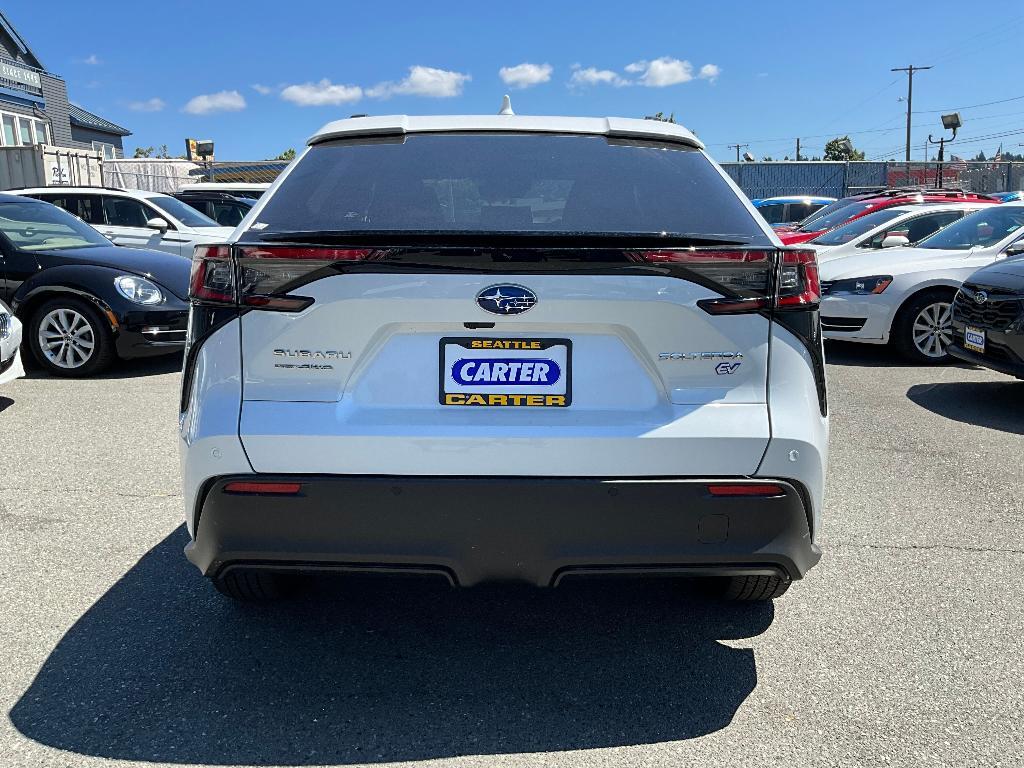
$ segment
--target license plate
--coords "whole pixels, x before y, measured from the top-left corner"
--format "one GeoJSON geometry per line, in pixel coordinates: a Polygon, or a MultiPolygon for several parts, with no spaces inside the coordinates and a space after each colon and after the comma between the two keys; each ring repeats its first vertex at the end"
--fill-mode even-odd
{"type": "Polygon", "coordinates": [[[443,406],[514,407],[568,407],[571,402],[571,361],[572,345],[570,339],[445,337],[440,340],[439,359],[439,401],[443,406]]]}
{"type": "Polygon", "coordinates": [[[984,330],[968,326],[965,328],[964,341],[964,345],[966,349],[984,354],[985,350],[986,339],[984,330]]]}

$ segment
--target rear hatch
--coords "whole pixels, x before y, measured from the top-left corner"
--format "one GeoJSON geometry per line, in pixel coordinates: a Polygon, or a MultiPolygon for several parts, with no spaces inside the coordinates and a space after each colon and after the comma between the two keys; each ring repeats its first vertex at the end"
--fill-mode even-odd
{"type": "MultiPolygon", "coordinates": [[[[755,472],[770,437],[767,378],[772,302],[780,276],[779,253],[736,192],[701,151],[681,146],[592,136],[451,134],[410,136],[400,140],[335,141],[313,147],[256,215],[240,242],[230,249],[206,249],[198,266],[198,292],[216,286],[218,265],[229,261],[238,281],[244,385],[239,434],[254,468],[260,472],[418,475],[691,476],[745,475],[755,472]]],[[[782,278],[792,302],[805,301],[796,282],[782,278]]],[[[808,264],[794,262],[792,273],[804,279],[808,264]]]]}

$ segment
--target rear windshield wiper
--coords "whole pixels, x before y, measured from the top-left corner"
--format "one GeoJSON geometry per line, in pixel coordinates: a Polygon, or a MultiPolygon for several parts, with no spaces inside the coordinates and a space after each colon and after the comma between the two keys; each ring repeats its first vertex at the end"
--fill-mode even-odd
{"type": "Polygon", "coordinates": [[[655,232],[582,232],[516,231],[388,230],[298,230],[269,232],[257,235],[260,241],[331,245],[347,244],[356,245],[362,244],[383,246],[422,245],[460,246],[465,245],[499,246],[503,245],[579,247],[711,247],[760,245],[771,246],[766,238],[756,244],[753,237],[742,235],[714,235],[655,232]]]}

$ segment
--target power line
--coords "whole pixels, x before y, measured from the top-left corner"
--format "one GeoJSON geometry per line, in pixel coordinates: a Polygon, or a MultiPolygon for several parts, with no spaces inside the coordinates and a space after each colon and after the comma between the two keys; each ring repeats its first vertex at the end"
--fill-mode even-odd
{"type": "Polygon", "coordinates": [[[923,110],[915,111],[914,114],[923,114],[946,113],[962,110],[1005,103],[1015,101],[1024,100],[1024,95],[995,101],[943,109],[923,110]]]}
{"type": "Polygon", "coordinates": [[[728,147],[736,149],[736,163],[740,162],[740,148],[749,148],[749,143],[745,143],[741,144],[737,143],[738,144],[729,144],[728,147]]]}

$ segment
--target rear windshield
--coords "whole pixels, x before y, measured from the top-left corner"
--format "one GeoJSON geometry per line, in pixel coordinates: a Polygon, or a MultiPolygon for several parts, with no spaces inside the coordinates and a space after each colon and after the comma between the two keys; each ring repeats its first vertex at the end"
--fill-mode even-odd
{"type": "Polygon", "coordinates": [[[400,140],[338,141],[317,145],[304,155],[260,213],[254,228],[260,235],[301,231],[571,233],[663,233],[693,235],[768,245],[767,236],[738,196],[710,160],[697,150],[654,142],[620,141],[592,136],[539,134],[420,134],[400,140]]]}
{"type": "Polygon", "coordinates": [[[905,211],[891,208],[881,210],[865,215],[816,238],[811,242],[822,245],[838,245],[846,243],[895,218],[905,213],[905,211]]]}

